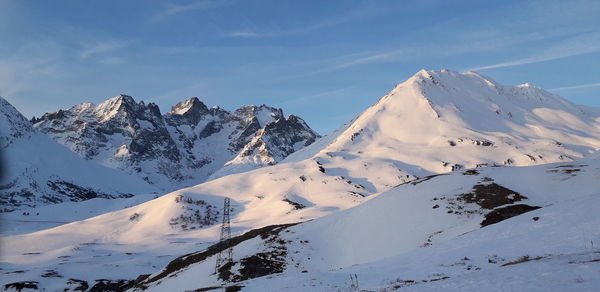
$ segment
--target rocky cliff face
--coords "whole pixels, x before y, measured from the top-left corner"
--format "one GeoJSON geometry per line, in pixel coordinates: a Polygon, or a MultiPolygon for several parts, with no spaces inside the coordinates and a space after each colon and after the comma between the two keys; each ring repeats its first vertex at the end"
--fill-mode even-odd
{"type": "Polygon", "coordinates": [[[92,160],[107,166],[120,169],[138,175],[148,182],[165,189],[171,189],[204,181],[217,171],[223,175],[276,163],[291,153],[314,142],[318,136],[301,118],[294,116],[285,117],[281,109],[272,108],[265,105],[260,106],[248,105],[231,112],[217,107],[209,108],[197,98],[191,98],[172,107],[171,111],[163,114],[155,103],[136,102],[131,96],[120,95],[99,104],[84,103],[65,110],[47,114],[31,121],[35,127],[88,160],[92,160]]]}
{"type": "MultiPolygon", "coordinates": [[[[10,211],[18,208],[39,206],[56,203],[72,201],[81,201],[96,198],[107,198],[128,197],[135,194],[152,192],[156,190],[141,180],[116,170],[101,166],[83,159],[39,132],[31,126],[30,122],[5,100],[0,97],[0,151],[2,155],[4,167],[0,183],[0,199],[1,211],[10,211]]],[[[66,115],[66,112],[59,112],[54,115],[66,115]]]]}

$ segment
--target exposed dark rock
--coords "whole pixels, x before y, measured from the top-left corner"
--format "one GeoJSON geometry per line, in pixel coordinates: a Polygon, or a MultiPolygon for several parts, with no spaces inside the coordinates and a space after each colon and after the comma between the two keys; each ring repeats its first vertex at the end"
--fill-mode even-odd
{"type": "Polygon", "coordinates": [[[286,202],[294,207],[295,210],[299,210],[305,208],[306,208],[306,206],[300,203],[294,202],[288,199],[283,199],[284,202],[286,202]]]}
{"type": "Polygon", "coordinates": [[[525,255],[527,256],[523,256],[513,261],[511,261],[501,265],[502,267],[507,266],[519,264],[531,261],[535,261],[540,260],[546,258],[542,256],[532,257],[525,255]]]}
{"type": "Polygon", "coordinates": [[[264,239],[277,234],[282,231],[299,223],[293,223],[289,224],[273,225],[251,230],[243,234],[222,242],[217,243],[202,251],[192,253],[181,256],[172,261],[157,275],[139,282],[134,285],[135,288],[143,289],[152,283],[156,282],[164,278],[175,274],[193,264],[201,262],[212,256],[213,256],[230,247],[233,247],[245,241],[259,236],[264,239]]]}
{"type": "Polygon", "coordinates": [[[54,203],[63,202],[65,197],[72,201],[82,201],[91,199],[96,198],[104,198],[108,199],[115,198],[128,198],[134,196],[131,194],[123,194],[116,196],[103,193],[94,190],[90,188],[83,187],[64,181],[48,181],[47,184],[50,188],[63,196],[54,198],[46,197],[47,200],[54,203]]]}
{"type": "Polygon", "coordinates": [[[480,173],[476,170],[472,169],[468,170],[467,169],[464,173],[463,171],[463,175],[477,175],[480,173]]]}
{"type": "Polygon", "coordinates": [[[497,223],[515,216],[521,215],[521,214],[541,208],[542,207],[536,206],[531,206],[524,204],[518,204],[516,205],[511,205],[495,209],[489,213],[485,215],[485,219],[480,223],[482,227],[497,223]]]}
{"type": "Polygon", "coordinates": [[[53,270],[48,270],[43,274],[42,273],[41,277],[48,278],[61,278],[64,277],[57,272],[53,270]]]}
{"type": "Polygon", "coordinates": [[[186,198],[182,195],[175,196],[175,202],[182,205],[180,206],[183,210],[179,216],[174,218],[171,218],[169,223],[172,227],[182,229],[180,230],[198,229],[215,224],[218,220],[219,211],[217,207],[209,204],[203,200],[194,200],[190,198],[186,198]]]}
{"type": "Polygon", "coordinates": [[[67,288],[64,289],[64,291],[86,291],[89,287],[88,283],[87,281],[71,278],[67,281],[67,288]]]}
{"type": "Polygon", "coordinates": [[[97,279],[95,285],[90,288],[89,292],[121,292],[126,290],[130,288],[135,282],[131,280],[117,280],[101,279],[97,279]]]}
{"type": "Polygon", "coordinates": [[[22,281],[20,282],[16,282],[5,284],[4,287],[5,290],[14,289],[17,291],[21,291],[24,289],[31,289],[38,290],[38,282],[36,281],[22,281]]]}
{"type": "Polygon", "coordinates": [[[492,209],[504,205],[527,199],[527,198],[521,195],[517,192],[506,188],[495,183],[490,183],[488,184],[479,184],[474,186],[472,192],[460,195],[458,199],[467,203],[474,203],[485,209],[492,209]]]}

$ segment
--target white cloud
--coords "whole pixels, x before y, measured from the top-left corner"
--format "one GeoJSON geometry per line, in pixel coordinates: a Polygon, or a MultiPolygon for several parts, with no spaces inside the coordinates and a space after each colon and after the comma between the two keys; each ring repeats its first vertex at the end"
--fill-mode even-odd
{"type": "Polygon", "coordinates": [[[536,54],[533,56],[505,62],[477,67],[468,70],[472,71],[518,66],[528,64],[538,63],[586,54],[600,52],[600,33],[590,33],[560,41],[553,46],[536,54]]]}
{"type": "Polygon", "coordinates": [[[600,83],[590,83],[592,84],[587,84],[571,86],[559,87],[557,88],[549,89],[549,91],[559,91],[576,89],[591,88],[596,87],[600,87],[600,83]]]}
{"type": "Polygon", "coordinates": [[[383,61],[390,60],[404,53],[406,50],[395,50],[393,51],[385,52],[357,58],[334,66],[330,69],[334,70],[341,69],[354,66],[383,61]]]}
{"type": "Polygon", "coordinates": [[[113,65],[117,65],[126,63],[126,59],[120,57],[110,56],[100,60],[99,62],[103,64],[113,65]]]}
{"type": "Polygon", "coordinates": [[[358,19],[375,15],[377,10],[360,6],[340,16],[334,17],[330,17],[326,19],[311,23],[307,23],[301,27],[258,32],[255,30],[247,28],[221,35],[223,37],[236,38],[278,37],[301,34],[307,33],[328,27],[334,26],[358,19]]]}
{"type": "Polygon", "coordinates": [[[309,101],[313,101],[317,100],[318,101],[326,99],[338,98],[347,94],[352,93],[355,89],[354,85],[346,87],[330,90],[319,92],[312,94],[295,98],[287,99],[283,101],[275,103],[274,105],[279,106],[286,106],[292,104],[302,104],[306,105],[310,104],[309,101]]]}
{"type": "Polygon", "coordinates": [[[240,31],[238,32],[234,32],[228,33],[223,35],[223,37],[232,38],[252,38],[264,36],[266,35],[261,35],[255,32],[247,31],[240,31]]]}
{"type": "Polygon", "coordinates": [[[158,13],[154,15],[151,19],[151,21],[156,22],[164,20],[175,15],[192,11],[205,9],[210,7],[214,4],[210,1],[196,1],[186,5],[175,5],[171,4],[169,7],[158,13]]]}
{"type": "Polygon", "coordinates": [[[123,48],[128,46],[132,44],[132,41],[103,41],[101,42],[97,42],[90,44],[84,45],[84,49],[79,54],[81,59],[86,59],[93,56],[106,53],[115,51],[123,48]]]}

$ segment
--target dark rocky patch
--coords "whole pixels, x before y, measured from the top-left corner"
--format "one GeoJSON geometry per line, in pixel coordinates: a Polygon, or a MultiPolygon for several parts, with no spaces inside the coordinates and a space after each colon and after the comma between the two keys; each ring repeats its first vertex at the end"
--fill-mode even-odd
{"type": "Polygon", "coordinates": [[[171,218],[169,223],[173,228],[178,227],[184,230],[201,228],[215,224],[218,220],[219,211],[217,207],[209,204],[203,200],[195,200],[191,198],[186,198],[182,195],[175,196],[175,203],[181,204],[184,211],[177,217],[171,218]]]}
{"type": "MultiPolygon", "coordinates": [[[[446,175],[448,174],[435,174],[433,175],[426,176],[424,177],[418,178],[407,183],[413,184],[411,185],[416,185],[429,180],[438,176],[446,175]]],[[[401,183],[400,185],[402,185],[401,183]]]]}
{"type": "Polygon", "coordinates": [[[241,291],[241,289],[245,286],[237,285],[232,285],[234,286],[229,286],[225,287],[217,286],[207,287],[196,289],[192,291],[187,291],[190,292],[202,292],[207,291],[220,290],[224,289],[225,292],[234,292],[241,291]]]}
{"type": "Polygon", "coordinates": [[[31,289],[38,290],[38,282],[36,281],[22,281],[20,282],[16,282],[5,284],[4,287],[5,290],[12,289],[14,289],[18,291],[22,291],[24,289],[31,289]]]}
{"type": "Polygon", "coordinates": [[[60,198],[59,196],[53,197],[44,196],[49,202],[56,203],[63,202],[62,196],[66,197],[71,201],[77,202],[91,199],[96,198],[103,198],[107,199],[118,198],[128,198],[134,196],[130,194],[111,195],[93,190],[94,189],[79,186],[65,181],[47,181],[47,185],[58,194],[62,195],[60,198]]]}
{"type": "Polygon", "coordinates": [[[48,278],[60,278],[64,277],[57,272],[53,270],[46,270],[46,272],[45,273],[41,275],[41,277],[48,278]]]}
{"type": "Polygon", "coordinates": [[[234,275],[230,281],[237,282],[264,276],[276,273],[280,273],[284,271],[286,264],[285,260],[286,252],[281,250],[277,251],[259,253],[243,259],[240,262],[241,267],[238,271],[241,275],[234,275]]]}
{"type": "Polygon", "coordinates": [[[23,270],[14,270],[16,271],[6,272],[3,274],[21,274],[26,272],[23,270]]]}
{"type": "Polygon", "coordinates": [[[583,169],[580,168],[587,166],[588,165],[561,165],[554,168],[547,170],[547,172],[552,173],[557,173],[561,172],[569,175],[574,176],[583,169]]]}
{"type": "Polygon", "coordinates": [[[347,192],[354,196],[360,197],[364,197],[367,195],[364,195],[364,194],[352,191],[347,192]]]}
{"type": "Polygon", "coordinates": [[[234,286],[229,286],[225,288],[225,292],[236,292],[241,291],[241,289],[245,286],[237,285],[232,285],[234,286]]]}
{"type": "Polygon", "coordinates": [[[243,234],[222,242],[217,243],[202,251],[192,253],[181,256],[172,261],[157,275],[153,277],[149,277],[136,283],[133,287],[144,290],[150,284],[176,273],[189,266],[196,263],[201,262],[212,256],[213,256],[230,247],[235,246],[247,240],[260,236],[264,239],[270,236],[280,234],[278,233],[284,230],[299,223],[293,223],[289,224],[273,225],[251,230],[243,234]]]}
{"type": "Polygon", "coordinates": [[[65,291],[86,291],[89,287],[89,286],[87,281],[71,278],[67,281],[67,285],[69,287],[63,290],[65,291]]]}
{"type": "Polygon", "coordinates": [[[485,218],[480,224],[482,227],[497,223],[515,216],[517,216],[527,212],[541,208],[542,207],[536,206],[531,206],[524,204],[518,204],[516,205],[511,205],[495,209],[491,212],[485,215],[485,218]]]}
{"type": "Polygon", "coordinates": [[[476,170],[472,169],[468,170],[467,170],[461,174],[465,175],[477,175],[480,173],[476,170]]]}
{"type": "Polygon", "coordinates": [[[492,209],[504,205],[511,204],[528,198],[521,195],[517,192],[506,188],[495,183],[490,183],[488,184],[479,184],[474,186],[472,192],[460,195],[458,200],[468,203],[476,204],[485,209],[492,209]]]}
{"type": "Polygon", "coordinates": [[[91,287],[91,289],[87,292],[120,292],[124,291],[128,289],[133,285],[134,281],[130,280],[122,280],[124,279],[119,280],[97,279],[95,285],[91,287]]]}
{"type": "Polygon", "coordinates": [[[544,256],[533,257],[533,258],[527,255],[522,257],[521,257],[516,260],[512,261],[506,263],[501,265],[502,267],[507,266],[519,264],[531,261],[536,261],[545,258],[544,256]]]}
{"type": "Polygon", "coordinates": [[[305,208],[306,208],[306,206],[300,203],[295,202],[290,200],[286,198],[287,199],[283,199],[283,201],[293,206],[295,210],[299,210],[305,208]]]}
{"type": "Polygon", "coordinates": [[[355,139],[356,138],[362,133],[364,129],[362,129],[356,132],[351,135],[351,141],[354,141],[355,139]]]}
{"type": "Polygon", "coordinates": [[[442,165],[445,167],[450,167],[451,169],[451,171],[455,171],[460,170],[464,168],[464,166],[460,164],[456,164],[447,162],[442,162],[442,165]]]}
{"type": "Polygon", "coordinates": [[[260,235],[265,242],[267,249],[263,251],[244,258],[239,261],[240,267],[237,271],[232,271],[231,269],[237,262],[231,262],[218,269],[219,279],[228,282],[238,282],[277,273],[280,273],[284,271],[287,264],[286,261],[287,251],[286,242],[278,237],[279,232],[273,232],[269,233],[265,233],[260,235]]]}

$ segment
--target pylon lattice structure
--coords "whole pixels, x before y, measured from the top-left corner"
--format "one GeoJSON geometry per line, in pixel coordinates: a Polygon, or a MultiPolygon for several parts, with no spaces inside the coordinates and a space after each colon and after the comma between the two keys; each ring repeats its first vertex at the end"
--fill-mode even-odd
{"type": "Polygon", "coordinates": [[[224,199],[223,216],[219,244],[222,245],[226,245],[222,251],[217,254],[217,258],[215,268],[215,273],[217,273],[219,268],[225,264],[233,261],[232,257],[233,255],[233,248],[229,240],[231,238],[230,217],[231,206],[230,205],[230,198],[226,197],[224,199]]]}

